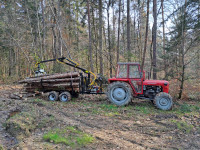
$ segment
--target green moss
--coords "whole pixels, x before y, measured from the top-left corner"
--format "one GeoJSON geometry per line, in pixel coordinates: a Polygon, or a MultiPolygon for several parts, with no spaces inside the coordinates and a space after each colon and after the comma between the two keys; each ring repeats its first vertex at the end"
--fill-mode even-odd
{"type": "Polygon", "coordinates": [[[4,150],[3,146],[1,144],[0,146],[0,150],[4,150]]]}
{"type": "Polygon", "coordinates": [[[145,114],[149,114],[150,112],[149,108],[148,108],[144,106],[135,106],[135,109],[139,111],[141,113],[145,114]]]}
{"type": "Polygon", "coordinates": [[[83,132],[75,127],[71,126],[69,126],[64,129],[55,129],[50,131],[46,134],[44,134],[43,138],[44,140],[58,144],[59,143],[65,144],[73,148],[79,148],[87,145],[88,144],[93,142],[94,140],[94,138],[90,135],[83,132]]]}
{"type": "Polygon", "coordinates": [[[188,123],[183,121],[171,120],[172,124],[173,122],[179,130],[186,133],[189,133],[193,130],[194,126],[190,124],[188,124],[188,123]]]}

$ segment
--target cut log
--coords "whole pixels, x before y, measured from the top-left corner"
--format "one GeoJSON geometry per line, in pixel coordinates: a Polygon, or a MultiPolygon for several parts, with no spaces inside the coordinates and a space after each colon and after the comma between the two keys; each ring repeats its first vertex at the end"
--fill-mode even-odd
{"type": "Polygon", "coordinates": [[[78,77],[74,78],[70,78],[56,79],[51,79],[47,80],[49,79],[41,80],[36,80],[30,81],[26,81],[26,83],[30,83],[34,84],[37,83],[35,84],[40,83],[56,83],[63,82],[61,83],[66,82],[72,82],[70,81],[75,82],[79,82],[80,80],[80,78],[78,77]]]}
{"type": "Polygon", "coordinates": [[[25,91],[29,93],[41,92],[58,91],[72,91],[79,92],[79,88],[80,80],[79,73],[77,72],[69,72],[71,73],[67,73],[48,75],[44,75],[36,77],[27,78],[24,80],[19,81],[19,83],[27,83],[24,86],[25,91]]]}
{"type": "Polygon", "coordinates": [[[42,85],[40,84],[36,85],[32,85],[30,84],[23,87],[26,89],[34,89],[38,90],[43,89],[56,89],[54,90],[62,89],[66,89],[67,88],[72,90],[72,88],[78,88],[79,87],[79,83],[71,83],[73,84],[69,83],[55,84],[43,83],[42,85]]]}
{"type": "Polygon", "coordinates": [[[42,80],[58,79],[67,78],[74,78],[79,76],[79,73],[77,72],[70,72],[72,73],[67,73],[57,74],[46,76],[39,77],[33,78],[28,78],[24,80],[19,81],[18,83],[30,83],[38,81],[40,82],[42,80]]]}
{"type": "MultiPolygon", "coordinates": [[[[47,87],[49,88],[36,88],[38,89],[30,88],[26,88],[25,91],[29,93],[32,93],[46,91],[63,91],[61,90],[66,91],[72,91],[72,88],[68,87],[63,88],[63,87],[59,89],[60,88],[56,88],[56,89],[52,87],[47,87]]],[[[78,92],[79,92],[79,88],[73,88],[73,91],[78,92]]]]}

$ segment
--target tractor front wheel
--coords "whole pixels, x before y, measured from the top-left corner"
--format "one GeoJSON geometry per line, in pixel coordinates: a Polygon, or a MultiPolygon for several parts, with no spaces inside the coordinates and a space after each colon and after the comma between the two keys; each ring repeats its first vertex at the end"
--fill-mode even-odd
{"type": "Polygon", "coordinates": [[[157,94],[154,99],[154,103],[156,107],[162,110],[170,110],[172,108],[173,102],[172,98],[169,94],[162,92],[161,92],[157,94]]]}
{"type": "Polygon", "coordinates": [[[118,106],[122,106],[126,105],[131,101],[133,96],[133,92],[131,87],[128,83],[122,82],[114,82],[110,84],[109,84],[107,88],[107,95],[110,101],[116,105],[118,106]]]}

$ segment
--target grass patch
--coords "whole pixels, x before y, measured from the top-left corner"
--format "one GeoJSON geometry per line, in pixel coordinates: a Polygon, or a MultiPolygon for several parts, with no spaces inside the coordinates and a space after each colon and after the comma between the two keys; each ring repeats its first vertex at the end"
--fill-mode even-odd
{"type": "Polygon", "coordinates": [[[89,107],[87,110],[93,114],[99,114],[107,116],[110,116],[119,115],[120,113],[119,114],[120,110],[124,107],[119,107],[115,105],[111,104],[106,104],[90,105],[90,104],[88,105],[84,104],[85,108],[86,107],[90,106],[89,107]]]}
{"type": "Polygon", "coordinates": [[[188,124],[188,123],[183,121],[171,120],[171,122],[175,124],[177,128],[178,129],[183,132],[188,134],[189,133],[193,130],[194,126],[190,124],[188,124]]]}
{"type": "Polygon", "coordinates": [[[50,131],[46,134],[44,134],[43,138],[44,140],[58,144],[61,143],[69,146],[73,148],[79,148],[87,145],[88,144],[92,143],[94,140],[94,138],[90,135],[83,132],[75,127],[71,126],[70,126],[63,129],[55,129],[51,131],[50,131]]]}
{"type": "Polygon", "coordinates": [[[44,118],[43,118],[40,120],[39,121],[37,125],[37,128],[42,128],[47,127],[51,124],[55,122],[55,117],[53,116],[48,116],[44,118]]]}
{"type": "Polygon", "coordinates": [[[34,107],[28,106],[30,107],[25,106],[27,107],[22,109],[25,109],[19,113],[15,114],[15,115],[10,117],[5,123],[4,126],[10,134],[20,140],[31,135],[31,131],[32,133],[35,129],[39,129],[48,127],[53,124],[53,125],[56,124],[56,119],[53,115],[49,114],[42,114],[42,112],[35,110],[34,107]]]}
{"type": "MultiPolygon", "coordinates": [[[[130,117],[135,113],[148,114],[158,113],[161,111],[156,109],[148,103],[140,103],[142,104],[132,105],[124,106],[120,106],[120,107],[113,104],[103,104],[93,105],[88,108],[88,112],[89,111],[93,114],[97,114],[104,115],[110,117],[123,115],[123,116],[127,114],[129,118],[130,117]]],[[[86,106],[88,106],[87,104],[86,106]]]]}
{"type": "Polygon", "coordinates": [[[4,150],[3,146],[1,144],[0,146],[0,150],[4,150]]]}
{"type": "Polygon", "coordinates": [[[112,110],[116,110],[120,107],[115,106],[117,105],[107,104],[102,104],[99,106],[102,110],[107,111],[112,110]]]}
{"type": "Polygon", "coordinates": [[[192,107],[189,105],[185,103],[181,105],[180,108],[179,108],[182,113],[188,113],[192,112],[192,107]]]}
{"type": "Polygon", "coordinates": [[[12,117],[6,121],[6,127],[7,129],[11,134],[12,135],[18,138],[19,139],[20,139],[24,136],[29,136],[31,131],[35,129],[36,127],[36,125],[34,123],[36,118],[35,113],[35,112],[30,113],[28,112],[22,112],[20,113],[19,113],[12,117]]]}
{"type": "Polygon", "coordinates": [[[150,114],[150,111],[148,107],[144,106],[135,106],[135,109],[140,112],[144,114],[150,114]]]}
{"type": "Polygon", "coordinates": [[[118,112],[107,112],[109,113],[105,113],[105,116],[111,117],[120,115],[120,113],[118,112]]]}
{"type": "Polygon", "coordinates": [[[37,99],[32,99],[32,101],[30,101],[30,103],[42,105],[46,105],[50,103],[50,101],[47,101],[42,99],[36,98],[37,99]]]}
{"type": "Polygon", "coordinates": [[[119,107],[113,104],[100,104],[98,105],[94,105],[90,107],[92,108],[87,109],[91,112],[93,113],[91,114],[97,114],[104,115],[109,117],[118,116],[122,114],[126,113],[134,108],[131,106],[123,106],[119,107]]]}
{"type": "Polygon", "coordinates": [[[196,113],[200,112],[200,106],[196,105],[192,105],[185,103],[183,104],[177,104],[175,105],[179,106],[174,109],[173,110],[174,113],[181,115],[187,114],[196,113]]]}

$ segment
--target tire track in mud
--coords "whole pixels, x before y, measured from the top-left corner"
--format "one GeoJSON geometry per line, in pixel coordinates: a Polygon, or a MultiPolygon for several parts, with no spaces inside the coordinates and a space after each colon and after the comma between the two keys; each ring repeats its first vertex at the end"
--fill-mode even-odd
{"type": "MultiPolygon", "coordinates": [[[[64,111],[61,111],[54,110],[54,116],[55,114],[57,115],[61,118],[62,118],[62,121],[66,122],[73,125],[78,125],[84,128],[82,129],[89,133],[96,137],[96,138],[104,141],[107,143],[111,143],[121,148],[128,149],[149,149],[147,148],[153,149],[151,148],[155,149],[154,146],[149,147],[149,146],[142,144],[142,141],[140,142],[133,140],[133,137],[140,137],[141,139],[146,136],[146,135],[142,133],[138,133],[138,131],[136,135],[135,131],[130,131],[125,132],[127,136],[124,134],[119,133],[124,131],[120,130],[116,135],[116,131],[119,131],[119,129],[113,130],[106,130],[104,127],[106,126],[101,127],[99,123],[99,125],[95,124],[91,124],[93,120],[87,121],[73,117],[73,113],[66,112],[68,111],[63,109],[62,110],[64,111]],[[62,115],[63,117],[61,117],[62,115]]],[[[47,106],[45,106],[45,107],[48,112],[48,113],[52,112],[52,108],[47,106]]],[[[121,126],[123,126],[122,123],[121,126]]],[[[108,120],[110,120],[109,118],[108,120]]]]}
{"type": "Polygon", "coordinates": [[[9,149],[10,149],[17,144],[18,144],[18,142],[15,137],[11,136],[6,130],[6,129],[3,125],[9,117],[10,111],[0,111],[0,144],[4,146],[4,148],[9,149]]]}

